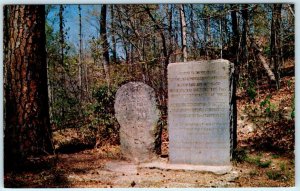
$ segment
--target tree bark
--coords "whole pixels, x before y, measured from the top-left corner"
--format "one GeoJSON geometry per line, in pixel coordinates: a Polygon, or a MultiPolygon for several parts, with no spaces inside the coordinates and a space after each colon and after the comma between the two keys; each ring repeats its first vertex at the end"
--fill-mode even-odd
{"type": "Polygon", "coordinates": [[[100,27],[100,32],[102,48],[103,56],[103,65],[105,74],[106,82],[107,80],[107,84],[110,88],[110,84],[109,67],[109,46],[107,36],[106,28],[107,26],[106,21],[107,9],[107,5],[103,4],[101,8],[101,12],[100,27]]]}
{"type": "Polygon", "coordinates": [[[186,23],[184,11],[184,7],[183,4],[180,4],[179,6],[180,16],[181,30],[181,34],[182,50],[182,60],[183,62],[187,62],[187,56],[188,58],[187,51],[187,40],[186,27],[186,23]]]}
{"type": "Polygon", "coordinates": [[[280,69],[282,65],[283,61],[282,62],[281,38],[280,34],[281,28],[281,14],[282,4],[274,4],[273,7],[272,14],[271,33],[271,43],[270,47],[271,51],[271,57],[270,62],[271,60],[271,66],[273,62],[274,70],[275,77],[277,90],[278,89],[280,88],[280,69]]]}
{"type": "Polygon", "coordinates": [[[64,36],[64,20],[63,16],[64,6],[62,5],[60,5],[59,16],[59,31],[60,37],[61,51],[60,49],[61,53],[60,51],[61,57],[61,66],[64,67],[64,50],[65,44],[64,46],[65,41],[64,36]]]}
{"type": "Polygon", "coordinates": [[[254,41],[254,39],[251,39],[251,47],[254,51],[256,55],[262,64],[268,76],[271,81],[276,81],[276,78],[274,74],[268,64],[265,58],[262,54],[261,51],[254,41]]]}
{"type": "Polygon", "coordinates": [[[243,29],[241,45],[242,47],[242,61],[245,65],[245,70],[247,71],[244,71],[246,76],[248,73],[248,43],[247,39],[249,34],[249,19],[248,8],[248,4],[244,4],[246,5],[243,5],[242,15],[243,19],[243,29]]]}
{"type": "Polygon", "coordinates": [[[237,84],[239,77],[239,71],[240,67],[239,62],[239,52],[240,38],[240,34],[237,17],[236,12],[237,14],[237,6],[235,5],[231,5],[231,9],[233,10],[231,13],[232,24],[233,38],[233,45],[232,50],[235,50],[235,54],[234,67],[233,79],[231,79],[232,96],[231,99],[232,109],[231,124],[232,122],[231,143],[232,153],[233,153],[237,146],[237,103],[236,96],[237,84]]]}
{"type": "Polygon", "coordinates": [[[5,147],[4,149],[5,167],[8,168],[12,165],[22,164],[18,161],[25,159],[30,156],[47,153],[51,153],[53,149],[51,141],[51,132],[49,116],[47,81],[47,71],[45,42],[45,7],[38,5],[12,5],[7,7],[9,10],[9,24],[10,28],[9,33],[8,51],[7,61],[6,88],[5,93],[6,102],[5,106],[6,110],[5,121],[6,121],[5,132],[5,147]]]}
{"type": "Polygon", "coordinates": [[[114,11],[114,5],[110,5],[111,19],[111,30],[112,46],[113,62],[116,63],[117,61],[117,49],[116,44],[117,46],[115,35],[115,23],[114,19],[115,19],[114,13],[115,9],[114,11]]]}
{"type": "Polygon", "coordinates": [[[204,5],[203,12],[203,16],[208,18],[205,18],[204,21],[204,45],[205,55],[206,59],[209,59],[210,57],[210,51],[209,51],[211,47],[210,48],[211,43],[211,39],[210,26],[210,18],[208,13],[207,15],[208,9],[208,5],[204,5]]]}
{"type": "Polygon", "coordinates": [[[81,98],[85,96],[83,96],[82,85],[82,31],[81,14],[81,7],[82,6],[78,5],[79,19],[79,49],[78,66],[78,87],[80,92],[79,95],[79,99],[81,99],[81,98]]]}
{"type": "MultiPolygon", "coordinates": [[[[62,83],[63,84],[62,86],[63,88],[67,88],[66,78],[66,74],[64,61],[65,47],[65,42],[64,25],[64,19],[63,15],[64,9],[64,5],[60,5],[59,14],[59,27],[60,45],[60,51],[61,57],[60,64],[63,69],[63,73],[61,77],[62,83]]],[[[64,121],[65,117],[64,112],[65,114],[65,109],[66,108],[62,107],[60,109],[60,115],[63,121],[64,121]]]]}
{"type": "Polygon", "coordinates": [[[196,60],[198,56],[199,57],[201,56],[197,54],[200,53],[197,50],[197,43],[198,41],[195,28],[196,28],[194,21],[194,11],[193,4],[190,5],[191,7],[190,21],[191,29],[192,45],[192,52],[194,60],[196,60]]]}
{"type": "Polygon", "coordinates": [[[236,16],[237,10],[237,5],[231,5],[231,9],[233,10],[231,13],[232,24],[233,38],[233,48],[231,49],[235,50],[235,70],[237,69],[237,65],[239,65],[239,57],[240,41],[240,33],[238,23],[237,14],[236,16]]]}

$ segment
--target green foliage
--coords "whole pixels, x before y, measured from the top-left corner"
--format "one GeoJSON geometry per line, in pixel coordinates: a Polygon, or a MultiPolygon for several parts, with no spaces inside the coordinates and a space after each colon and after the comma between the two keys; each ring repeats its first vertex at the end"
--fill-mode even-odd
{"type": "Polygon", "coordinates": [[[113,134],[118,134],[118,124],[114,115],[114,103],[116,91],[116,88],[112,87],[110,88],[106,85],[102,85],[93,92],[93,96],[96,100],[97,102],[95,106],[94,104],[94,112],[96,115],[96,120],[94,124],[96,126],[94,127],[98,129],[98,136],[102,139],[108,138],[109,137],[113,134]]]}
{"type": "Polygon", "coordinates": [[[276,154],[272,154],[272,158],[275,159],[279,158],[279,155],[276,154]]]}
{"type": "Polygon", "coordinates": [[[251,100],[255,100],[255,98],[257,95],[255,87],[255,82],[251,80],[249,80],[249,85],[246,92],[247,92],[247,94],[250,99],[251,100]]]}
{"type": "Polygon", "coordinates": [[[238,149],[234,150],[233,155],[233,160],[237,162],[241,163],[245,161],[247,157],[246,150],[241,148],[236,148],[238,149]]]}
{"type": "Polygon", "coordinates": [[[263,50],[264,54],[266,55],[270,55],[271,53],[271,51],[270,46],[266,46],[263,50]]]}
{"type": "Polygon", "coordinates": [[[267,175],[269,179],[273,180],[277,180],[281,179],[282,176],[281,171],[277,170],[270,170],[266,172],[266,176],[267,175]]]}
{"type": "Polygon", "coordinates": [[[280,162],[282,163],[279,163],[280,170],[275,170],[273,169],[266,172],[266,176],[267,175],[269,179],[274,180],[286,181],[290,180],[292,176],[291,172],[289,172],[286,168],[286,164],[284,162],[280,162]]]}
{"type": "Polygon", "coordinates": [[[286,170],[286,166],[285,163],[282,162],[278,165],[280,165],[280,169],[281,171],[285,171],[286,170]]]}
{"type": "Polygon", "coordinates": [[[245,160],[246,162],[257,165],[259,167],[264,168],[268,168],[270,166],[271,162],[270,160],[265,161],[261,161],[261,157],[259,156],[257,157],[247,157],[245,160]]]}
{"type": "Polygon", "coordinates": [[[260,104],[261,109],[264,109],[264,112],[268,115],[266,116],[271,116],[272,113],[275,109],[275,105],[271,103],[270,99],[271,97],[269,94],[260,104]]]}
{"type": "Polygon", "coordinates": [[[254,176],[258,175],[258,174],[257,170],[251,170],[249,173],[250,178],[251,177],[255,177],[254,176]]]}
{"type": "Polygon", "coordinates": [[[260,157],[250,157],[246,156],[248,157],[244,160],[249,163],[258,165],[260,162],[260,157]]]}
{"type": "Polygon", "coordinates": [[[247,155],[246,150],[244,149],[238,148],[240,149],[236,149],[233,153],[233,160],[240,163],[245,162],[247,162],[251,164],[254,164],[261,168],[266,168],[270,166],[271,162],[270,160],[265,161],[261,161],[262,156],[260,155],[255,157],[251,157],[247,155]]]}
{"type": "Polygon", "coordinates": [[[288,80],[287,83],[289,89],[292,85],[292,84],[291,80],[288,80]]]}
{"type": "Polygon", "coordinates": [[[263,161],[265,162],[260,161],[257,165],[262,168],[268,168],[270,166],[271,162],[272,161],[267,160],[269,161],[263,161]]]}
{"type": "Polygon", "coordinates": [[[292,107],[291,118],[294,119],[295,117],[295,97],[294,95],[292,102],[293,100],[292,107]]]}

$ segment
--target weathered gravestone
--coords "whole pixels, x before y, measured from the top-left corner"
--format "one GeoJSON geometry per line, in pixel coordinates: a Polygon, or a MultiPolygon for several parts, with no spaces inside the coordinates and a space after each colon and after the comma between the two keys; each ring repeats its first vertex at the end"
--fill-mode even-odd
{"type": "Polygon", "coordinates": [[[231,78],[233,71],[233,64],[226,60],[213,60],[211,61],[196,61],[181,63],[171,63],[168,67],[168,116],[169,138],[169,159],[170,163],[217,166],[230,166],[230,148],[231,144],[230,140],[231,100],[231,78]]]}
{"type": "Polygon", "coordinates": [[[122,155],[126,158],[138,163],[139,162],[145,162],[150,161],[156,157],[155,152],[159,143],[159,129],[157,123],[159,119],[159,110],[157,109],[154,89],[144,83],[138,82],[130,82],[120,87],[116,94],[116,98],[114,107],[115,109],[116,117],[120,125],[120,135],[121,149],[122,155]]]}

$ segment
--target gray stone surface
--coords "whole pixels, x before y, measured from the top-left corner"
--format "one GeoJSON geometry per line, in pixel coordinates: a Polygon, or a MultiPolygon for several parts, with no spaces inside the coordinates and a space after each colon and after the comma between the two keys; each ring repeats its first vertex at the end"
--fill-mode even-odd
{"type": "Polygon", "coordinates": [[[166,161],[167,160],[158,160],[147,163],[143,163],[139,165],[139,167],[144,168],[155,168],[167,170],[186,170],[191,171],[208,172],[212,172],[212,173],[221,175],[229,173],[232,169],[232,167],[228,165],[222,166],[216,166],[202,165],[184,164],[171,164],[166,161]]]}
{"type": "Polygon", "coordinates": [[[123,161],[110,161],[105,164],[104,169],[107,170],[114,172],[117,172],[125,174],[137,174],[137,165],[134,164],[129,162],[123,161]]]}
{"type": "Polygon", "coordinates": [[[230,112],[231,108],[230,103],[231,94],[230,89],[230,80],[233,65],[228,60],[214,60],[210,61],[197,61],[182,63],[171,63],[168,67],[168,116],[169,138],[169,163],[182,164],[202,165],[215,166],[225,166],[230,165],[230,112]]]}
{"type": "Polygon", "coordinates": [[[159,129],[157,123],[159,119],[159,110],[157,109],[154,89],[144,83],[138,82],[130,82],[120,87],[116,94],[116,98],[114,107],[115,109],[116,117],[120,125],[120,133],[121,151],[123,156],[128,159],[137,163],[140,162],[150,161],[154,158],[156,158],[155,150],[157,145],[157,139],[159,139],[159,129]]]}

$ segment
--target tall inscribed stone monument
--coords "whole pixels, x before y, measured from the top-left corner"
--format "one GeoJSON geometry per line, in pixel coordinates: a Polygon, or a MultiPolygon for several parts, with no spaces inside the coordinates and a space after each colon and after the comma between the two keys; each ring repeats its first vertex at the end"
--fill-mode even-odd
{"type": "Polygon", "coordinates": [[[221,60],[203,61],[194,61],[182,63],[171,63],[168,67],[168,116],[169,138],[169,163],[178,164],[206,165],[217,166],[223,166],[230,165],[230,152],[231,144],[230,140],[231,134],[230,128],[231,108],[231,78],[233,71],[233,64],[226,60],[221,60]]]}

